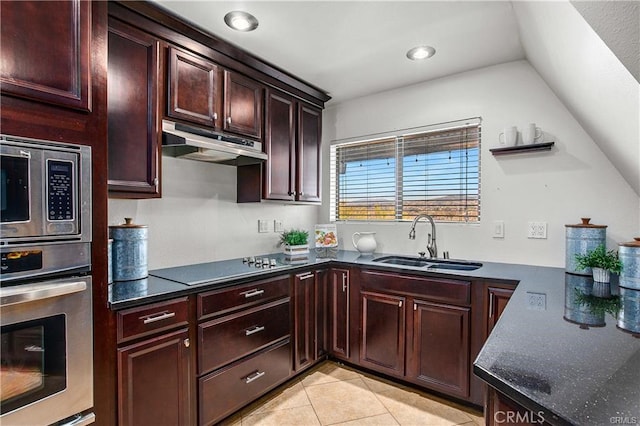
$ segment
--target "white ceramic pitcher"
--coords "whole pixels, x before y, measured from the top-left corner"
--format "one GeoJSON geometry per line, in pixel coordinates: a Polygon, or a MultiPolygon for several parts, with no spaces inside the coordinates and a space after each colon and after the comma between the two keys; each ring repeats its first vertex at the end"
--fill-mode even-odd
{"type": "Polygon", "coordinates": [[[374,236],[376,232],[355,232],[352,237],[352,241],[354,246],[362,255],[373,254],[373,253],[377,247],[377,243],[374,236]]]}

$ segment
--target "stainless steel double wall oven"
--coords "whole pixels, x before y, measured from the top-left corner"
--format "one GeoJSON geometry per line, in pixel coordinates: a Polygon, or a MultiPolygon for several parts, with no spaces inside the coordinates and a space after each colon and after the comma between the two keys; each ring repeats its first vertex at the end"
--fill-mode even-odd
{"type": "Polygon", "coordinates": [[[1,356],[0,361],[0,421],[3,425],[68,424],[81,425],[93,422],[93,354],[91,274],[91,147],[0,135],[0,252],[1,256],[0,299],[1,356]]]}

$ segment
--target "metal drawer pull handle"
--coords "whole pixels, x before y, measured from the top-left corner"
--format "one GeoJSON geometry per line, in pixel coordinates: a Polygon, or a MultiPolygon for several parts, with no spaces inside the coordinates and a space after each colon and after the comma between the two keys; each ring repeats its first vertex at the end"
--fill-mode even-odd
{"type": "Polygon", "coordinates": [[[144,318],[143,323],[146,324],[164,320],[170,318],[175,317],[175,312],[171,312],[166,311],[159,313],[146,316],[140,317],[140,320],[144,318]]]}
{"type": "Polygon", "coordinates": [[[232,119],[230,115],[228,118],[227,116],[227,120],[226,120],[229,125],[232,123],[232,119]]]}
{"type": "Polygon", "coordinates": [[[245,298],[248,298],[261,295],[264,293],[264,290],[253,289],[242,293],[240,294],[244,294],[245,298]]]}
{"type": "Polygon", "coordinates": [[[310,273],[305,275],[299,276],[297,277],[301,280],[305,280],[311,278],[315,277],[314,276],[314,274],[310,273]]]}
{"type": "Polygon", "coordinates": [[[248,384],[260,378],[266,374],[265,372],[261,372],[257,371],[251,375],[247,376],[245,380],[245,383],[248,384]]]}
{"type": "Polygon", "coordinates": [[[254,326],[253,328],[245,330],[245,335],[248,336],[262,331],[266,329],[265,328],[264,326],[254,326]]]}

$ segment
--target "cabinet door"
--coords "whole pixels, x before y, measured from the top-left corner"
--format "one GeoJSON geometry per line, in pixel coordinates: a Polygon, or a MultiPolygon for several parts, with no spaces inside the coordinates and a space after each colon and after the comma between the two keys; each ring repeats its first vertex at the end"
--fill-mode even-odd
{"type": "Polygon", "coordinates": [[[268,89],[266,101],[266,118],[265,151],[269,157],[264,167],[264,198],[275,200],[294,200],[295,144],[295,103],[292,97],[280,92],[268,89]]]}
{"type": "Polygon", "coordinates": [[[159,196],[159,148],[160,128],[158,116],[159,104],[159,40],[110,17],[109,22],[108,64],[108,182],[110,195],[131,198],[150,198],[159,196]]]}
{"type": "Polygon", "coordinates": [[[294,370],[297,371],[312,364],[315,359],[315,327],[316,323],[315,318],[315,275],[312,271],[307,273],[296,274],[294,278],[294,370]]]}
{"type": "Polygon", "coordinates": [[[224,130],[260,140],[262,139],[262,131],[264,111],[263,104],[263,86],[256,81],[225,69],[224,74],[224,130]]]}
{"type": "Polygon", "coordinates": [[[0,1],[0,38],[2,42],[2,59],[0,63],[0,80],[3,93],[61,106],[87,111],[91,110],[90,79],[90,58],[91,2],[78,0],[45,2],[39,1],[0,1]]]}
{"type": "Polygon", "coordinates": [[[405,328],[406,302],[405,297],[371,292],[361,291],[361,300],[362,318],[361,325],[362,335],[360,355],[360,364],[376,370],[395,375],[404,375],[405,351],[405,328]]]}
{"type": "Polygon", "coordinates": [[[191,400],[193,396],[191,378],[194,374],[191,363],[188,334],[187,329],[175,332],[118,349],[118,377],[119,425],[128,425],[177,424],[185,425],[194,423],[191,413],[191,400]]]}
{"type": "Polygon", "coordinates": [[[211,62],[174,48],[169,48],[168,103],[168,116],[212,127],[220,127],[219,122],[221,106],[221,84],[220,71],[217,65],[211,62]]]}
{"type": "Polygon", "coordinates": [[[349,275],[349,271],[344,269],[332,269],[330,273],[330,307],[331,337],[331,352],[334,356],[345,359],[349,359],[350,355],[350,337],[349,328],[350,324],[349,299],[350,292],[349,275]]]}
{"type": "Polygon", "coordinates": [[[410,378],[430,388],[455,396],[468,397],[469,391],[469,308],[451,306],[432,303],[415,300],[413,304],[413,322],[412,357],[413,361],[409,368],[408,374],[410,378]]]}
{"type": "Polygon", "coordinates": [[[300,201],[318,202],[321,201],[321,144],[322,111],[307,104],[299,103],[298,112],[297,162],[297,166],[296,199],[300,201]]]}
{"type": "Polygon", "coordinates": [[[327,353],[328,347],[327,341],[328,331],[328,270],[320,270],[315,272],[315,302],[316,314],[315,319],[316,323],[315,332],[315,343],[314,347],[315,353],[315,359],[318,360],[327,353]]]}
{"type": "Polygon", "coordinates": [[[491,332],[492,330],[506,306],[512,295],[514,290],[502,288],[489,287],[487,288],[488,294],[488,306],[487,310],[488,314],[487,321],[487,337],[491,332]]]}

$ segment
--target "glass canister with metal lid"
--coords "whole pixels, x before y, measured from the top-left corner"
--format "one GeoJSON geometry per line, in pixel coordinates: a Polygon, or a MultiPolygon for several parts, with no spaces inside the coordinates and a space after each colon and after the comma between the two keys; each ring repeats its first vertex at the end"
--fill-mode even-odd
{"type": "Polygon", "coordinates": [[[596,225],[590,223],[591,218],[581,218],[582,224],[565,225],[566,229],[565,271],[569,273],[583,275],[591,275],[591,268],[583,269],[579,269],[576,264],[575,255],[578,254],[584,255],[601,245],[606,245],[606,225],[596,225]]]}
{"type": "Polygon", "coordinates": [[[148,277],[147,260],[147,245],[148,229],[146,225],[133,224],[132,218],[125,218],[125,224],[110,226],[110,236],[113,240],[112,256],[113,270],[113,281],[125,281],[142,279],[148,277]]]}
{"type": "Polygon", "coordinates": [[[623,266],[620,274],[619,285],[623,287],[636,290],[640,290],[640,237],[636,237],[633,241],[619,244],[618,254],[623,266]]]}

